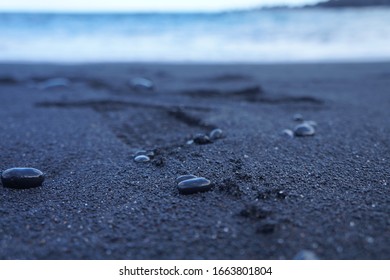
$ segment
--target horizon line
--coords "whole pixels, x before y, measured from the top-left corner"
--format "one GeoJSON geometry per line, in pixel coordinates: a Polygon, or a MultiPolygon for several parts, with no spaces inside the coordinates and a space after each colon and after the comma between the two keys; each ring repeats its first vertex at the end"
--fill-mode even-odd
{"type": "Polygon", "coordinates": [[[75,13],[86,14],[84,13],[97,14],[107,13],[138,14],[155,14],[174,13],[178,14],[179,13],[189,14],[190,13],[220,13],[237,12],[257,10],[278,9],[283,9],[300,8],[309,7],[314,5],[301,4],[279,5],[269,5],[263,5],[251,6],[239,8],[205,9],[192,9],[194,10],[186,9],[157,10],[149,9],[151,10],[141,9],[135,10],[105,9],[107,10],[99,9],[63,9],[65,10],[57,9],[19,9],[21,10],[13,9],[9,9],[1,10],[0,8],[0,13],[54,13],[58,14],[75,13]]]}

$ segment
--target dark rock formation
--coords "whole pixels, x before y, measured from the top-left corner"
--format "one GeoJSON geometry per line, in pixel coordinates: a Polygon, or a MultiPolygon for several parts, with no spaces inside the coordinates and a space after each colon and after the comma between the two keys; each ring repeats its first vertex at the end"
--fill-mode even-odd
{"type": "Polygon", "coordinates": [[[327,7],[331,8],[344,7],[358,7],[379,6],[390,6],[390,0],[330,0],[326,2],[319,3],[310,7],[327,7]]]}

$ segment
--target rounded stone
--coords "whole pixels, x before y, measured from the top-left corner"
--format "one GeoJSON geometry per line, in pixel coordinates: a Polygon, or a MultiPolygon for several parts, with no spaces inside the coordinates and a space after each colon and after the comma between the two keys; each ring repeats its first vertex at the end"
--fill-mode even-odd
{"type": "Polygon", "coordinates": [[[3,186],[9,188],[22,189],[33,188],[41,186],[44,180],[44,176],[43,172],[39,170],[34,168],[19,167],[15,168],[8,169],[2,172],[1,179],[3,186]]]}
{"type": "Polygon", "coordinates": [[[148,156],[144,155],[139,155],[135,157],[134,160],[134,161],[139,162],[146,162],[150,161],[150,158],[148,156]]]}
{"type": "Polygon", "coordinates": [[[223,131],[221,129],[217,128],[213,130],[212,130],[209,135],[209,137],[212,141],[213,140],[219,139],[223,137],[223,131]]]}
{"type": "Polygon", "coordinates": [[[134,78],[130,81],[130,85],[134,90],[139,91],[153,91],[154,89],[154,83],[150,80],[145,78],[137,77],[138,78],[134,78]]]}
{"type": "Polygon", "coordinates": [[[193,138],[194,143],[201,145],[208,144],[212,142],[208,136],[203,134],[197,134],[194,138],[194,140],[193,138]]]}
{"type": "Polygon", "coordinates": [[[195,193],[209,191],[211,188],[211,181],[205,178],[201,177],[197,177],[197,178],[190,179],[182,181],[178,184],[178,189],[180,194],[193,194],[195,193]]]}
{"type": "Polygon", "coordinates": [[[294,128],[294,134],[297,136],[313,136],[315,134],[315,130],[314,127],[306,123],[304,123],[299,125],[294,128]]]}
{"type": "Polygon", "coordinates": [[[302,114],[296,113],[298,114],[294,114],[293,116],[293,120],[296,121],[303,121],[304,119],[302,114]]]}
{"type": "Polygon", "coordinates": [[[135,153],[135,157],[142,155],[149,156],[147,157],[152,157],[154,156],[154,152],[153,151],[139,150],[135,153]]]}
{"type": "Polygon", "coordinates": [[[282,135],[288,136],[289,137],[293,137],[294,135],[293,131],[289,129],[285,129],[282,131],[282,135]]]}
{"type": "Polygon", "coordinates": [[[198,178],[197,176],[190,174],[186,175],[182,175],[176,178],[176,182],[179,183],[183,181],[191,179],[198,178]]]}
{"type": "Polygon", "coordinates": [[[317,122],[310,120],[308,121],[304,121],[304,123],[309,125],[313,127],[317,127],[317,122]]]}

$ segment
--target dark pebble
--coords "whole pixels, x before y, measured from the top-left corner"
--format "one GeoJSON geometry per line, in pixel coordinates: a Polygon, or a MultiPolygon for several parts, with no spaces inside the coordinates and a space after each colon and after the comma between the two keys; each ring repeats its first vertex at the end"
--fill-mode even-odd
{"type": "Polygon", "coordinates": [[[139,155],[135,157],[134,160],[134,161],[139,162],[146,162],[150,161],[150,158],[148,156],[144,155],[139,155]]]}
{"type": "Polygon", "coordinates": [[[295,121],[303,121],[304,119],[302,115],[303,114],[296,113],[298,114],[294,114],[293,119],[295,121]]]}
{"type": "Polygon", "coordinates": [[[13,168],[5,170],[3,173],[2,171],[1,179],[3,186],[9,188],[22,189],[33,188],[41,186],[44,180],[44,174],[40,170],[33,168],[13,168]]]}
{"type": "Polygon", "coordinates": [[[309,125],[313,127],[317,127],[317,122],[310,120],[308,121],[304,121],[304,123],[309,125]]]}
{"type": "Polygon", "coordinates": [[[197,134],[194,138],[194,140],[193,138],[194,143],[202,145],[211,143],[212,142],[208,136],[203,134],[197,134]]]}
{"type": "Polygon", "coordinates": [[[295,135],[298,136],[313,136],[315,134],[315,130],[314,127],[306,123],[304,123],[295,127],[294,132],[295,135]]]}
{"type": "Polygon", "coordinates": [[[180,194],[193,194],[198,192],[202,192],[209,191],[211,188],[211,182],[205,178],[201,177],[197,177],[197,178],[190,179],[182,181],[178,184],[178,189],[180,194]]]}
{"type": "Polygon", "coordinates": [[[293,131],[289,129],[284,129],[282,132],[282,133],[284,136],[293,137],[294,135],[293,131]]]}
{"type": "Polygon", "coordinates": [[[221,129],[217,128],[213,130],[212,130],[209,135],[209,137],[212,141],[213,140],[219,139],[223,137],[223,131],[221,129]]]}
{"type": "Polygon", "coordinates": [[[139,77],[140,78],[135,78],[130,81],[130,85],[134,90],[139,91],[153,91],[154,89],[154,84],[151,80],[139,77]]]}
{"type": "Polygon", "coordinates": [[[276,226],[276,224],[272,223],[266,223],[262,225],[257,228],[256,231],[257,233],[266,234],[270,234],[274,233],[276,226]]]}
{"type": "Polygon", "coordinates": [[[150,158],[154,156],[154,152],[153,151],[139,150],[135,153],[135,157],[142,155],[144,155],[150,157],[150,158]]]}
{"type": "Polygon", "coordinates": [[[188,175],[182,175],[176,178],[176,182],[179,183],[186,180],[197,178],[197,176],[190,174],[188,175]]]}

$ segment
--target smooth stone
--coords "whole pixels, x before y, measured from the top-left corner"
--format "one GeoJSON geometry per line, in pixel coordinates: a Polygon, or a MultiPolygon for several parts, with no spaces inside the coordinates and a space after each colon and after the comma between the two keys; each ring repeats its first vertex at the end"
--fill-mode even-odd
{"type": "Polygon", "coordinates": [[[138,91],[153,91],[154,89],[154,83],[150,80],[145,78],[137,77],[139,78],[135,78],[131,79],[130,84],[130,86],[134,89],[138,91]]]}
{"type": "Polygon", "coordinates": [[[198,178],[197,176],[190,174],[186,175],[182,175],[176,178],[176,182],[179,183],[183,181],[191,179],[198,178]]]}
{"type": "Polygon", "coordinates": [[[211,181],[206,179],[206,178],[201,177],[197,177],[197,178],[190,179],[182,181],[178,184],[178,189],[180,194],[193,194],[198,192],[202,192],[209,191],[211,188],[211,181]]]}
{"type": "Polygon", "coordinates": [[[294,134],[297,136],[313,136],[315,134],[315,130],[314,127],[306,123],[304,123],[299,125],[294,128],[294,134]]]}
{"type": "Polygon", "coordinates": [[[69,86],[70,85],[70,81],[68,79],[64,78],[52,78],[54,79],[50,79],[43,82],[38,85],[38,88],[42,90],[45,90],[53,88],[65,88],[69,86]]]}
{"type": "Polygon", "coordinates": [[[139,162],[146,162],[150,161],[150,158],[148,156],[144,155],[139,155],[135,157],[134,160],[134,161],[139,162]]]}
{"type": "Polygon", "coordinates": [[[313,252],[308,250],[301,250],[294,256],[294,260],[319,260],[318,256],[313,252]]]}
{"type": "Polygon", "coordinates": [[[12,168],[6,170],[2,172],[1,179],[3,186],[9,188],[22,189],[33,188],[41,186],[44,180],[44,174],[40,170],[33,168],[12,168]]]}
{"type": "Polygon", "coordinates": [[[202,145],[211,143],[212,142],[208,136],[203,134],[197,134],[194,138],[194,140],[193,138],[194,143],[202,145]]]}
{"type": "Polygon", "coordinates": [[[294,135],[293,131],[289,129],[284,129],[282,132],[282,134],[289,137],[293,137],[294,135]]]}
{"type": "Polygon", "coordinates": [[[310,120],[308,121],[304,121],[304,123],[309,125],[313,127],[317,127],[318,123],[317,125],[317,122],[310,120]]]}
{"type": "Polygon", "coordinates": [[[219,139],[223,137],[223,131],[221,129],[217,128],[213,130],[212,130],[209,135],[209,137],[212,141],[213,140],[219,139]]]}
{"type": "Polygon", "coordinates": [[[139,150],[135,153],[135,157],[142,155],[149,156],[147,157],[152,157],[154,156],[154,152],[153,151],[139,150]]]}
{"type": "Polygon", "coordinates": [[[293,116],[293,120],[296,121],[303,121],[304,119],[302,114],[296,113],[298,114],[294,114],[293,116]]]}

